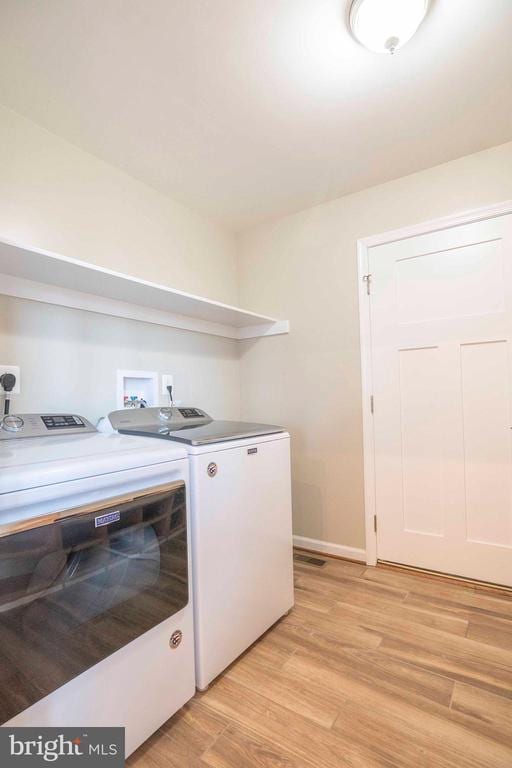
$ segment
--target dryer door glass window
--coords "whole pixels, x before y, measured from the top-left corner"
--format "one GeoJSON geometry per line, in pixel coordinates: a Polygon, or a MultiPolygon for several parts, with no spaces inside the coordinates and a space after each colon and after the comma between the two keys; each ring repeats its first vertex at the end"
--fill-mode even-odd
{"type": "Polygon", "coordinates": [[[21,531],[0,538],[0,722],[3,723],[183,608],[188,601],[187,525],[184,483],[177,483],[163,491],[149,492],[137,499],[113,506],[108,503],[42,526],[21,531]]]}

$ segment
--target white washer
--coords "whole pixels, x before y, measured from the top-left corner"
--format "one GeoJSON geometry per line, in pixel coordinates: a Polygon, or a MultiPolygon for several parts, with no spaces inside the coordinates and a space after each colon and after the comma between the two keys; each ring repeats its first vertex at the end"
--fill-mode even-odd
{"type": "Polygon", "coordinates": [[[113,427],[125,433],[158,437],[179,442],[187,449],[190,463],[191,486],[196,659],[196,680],[198,688],[202,690],[235,659],[293,606],[293,579],[290,456],[290,436],[278,426],[236,422],[215,421],[198,408],[144,408],[113,412],[109,417],[113,427]]]}
{"type": "Polygon", "coordinates": [[[72,415],[33,414],[7,417],[0,434],[0,718],[3,724],[26,726],[125,726],[127,756],[195,694],[195,684],[187,452],[175,443],[99,433],[84,418],[72,415]]]}

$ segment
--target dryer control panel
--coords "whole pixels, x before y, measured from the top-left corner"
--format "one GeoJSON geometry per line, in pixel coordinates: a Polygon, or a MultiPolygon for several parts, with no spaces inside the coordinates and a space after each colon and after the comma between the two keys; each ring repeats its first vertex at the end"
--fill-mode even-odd
{"type": "Polygon", "coordinates": [[[84,417],[73,414],[10,414],[3,417],[0,421],[0,439],[6,439],[36,437],[52,435],[64,435],[97,432],[96,428],[84,417]]]}

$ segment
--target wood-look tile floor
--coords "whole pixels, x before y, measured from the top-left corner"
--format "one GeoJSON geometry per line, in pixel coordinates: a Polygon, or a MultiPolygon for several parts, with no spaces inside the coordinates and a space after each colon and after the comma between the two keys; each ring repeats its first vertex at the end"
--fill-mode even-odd
{"type": "Polygon", "coordinates": [[[512,596],[416,574],[329,559],[322,568],[296,562],[296,607],[223,674],[204,694],[199,694],[159,730],[128,761],[129,768],[344,768],[478,768],[512,768],[512,596]]]}

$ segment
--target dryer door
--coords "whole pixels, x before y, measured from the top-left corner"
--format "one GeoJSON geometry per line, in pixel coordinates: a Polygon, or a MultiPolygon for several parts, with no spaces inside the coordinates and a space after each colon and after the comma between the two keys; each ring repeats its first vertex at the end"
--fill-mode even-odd
{"type": "Polygon", "coordinates": [[[3,723],[180,610],[188,603],[187,526],[185,484],[178,482],[163,488],[149,490],[136,498],[113,500],[67,513],[46,521],[36,518],[30,527],[0,537],[0,719],[3,723]]]}

